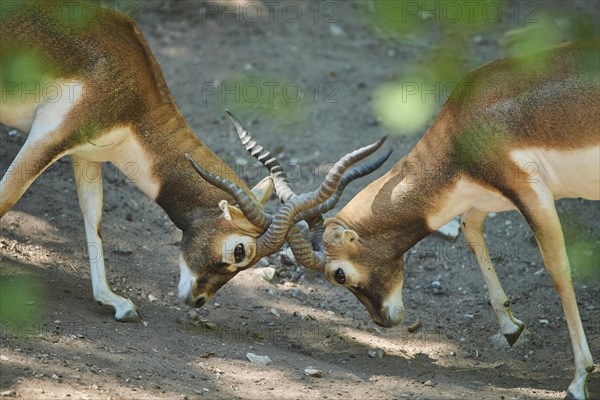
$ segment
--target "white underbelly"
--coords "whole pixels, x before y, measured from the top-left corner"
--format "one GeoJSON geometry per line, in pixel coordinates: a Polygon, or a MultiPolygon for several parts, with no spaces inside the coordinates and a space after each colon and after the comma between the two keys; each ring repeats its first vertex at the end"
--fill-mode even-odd
{"type": "Polygon", "coordinates": [[[125,176],[139,187],[152,199],[156,199],[160,188],[158,180],[152,168],[152,157],[138,141],[129,127],[119,127],[96,138],[88,140],[88,143],[78,146],[70,151],[70,154],[85,160],[100,162],[110,162],[116,166],[125,176]]]}
{"type": "Polygon", "coordinates": [[[439,206],[426,218],[428,226],[433,230],[436,230],[443,225],[456,216],[470,209],[474,208],[486,212],[500,212],[515,209],[514,204],[499,192],[490,188],[488,188],[465,176],[458,180],[458,181],[439,202],[439,206]]]}
{"type": "Polygon", "coordinates": [[[527,175],[527,182],[537,185],[542,184],[550,189],[555,199],[579,197],[592,200],[600,200],[600,145],[586,148],[573,150],[527,149],[511,151],[511,157],[527,175]]]}

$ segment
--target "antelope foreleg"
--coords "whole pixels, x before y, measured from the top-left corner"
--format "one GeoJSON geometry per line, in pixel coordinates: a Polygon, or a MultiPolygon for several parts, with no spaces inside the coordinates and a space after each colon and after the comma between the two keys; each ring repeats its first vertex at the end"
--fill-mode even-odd
{"type": "Polygon", "coordinates": [[[510,302],[503,289],[499,281],[493,265],[490,258],[483,234],[483,223],[488,213],[474,209],[470,209],[462,215],[461,227],[464,235],[477,260],[487,286],[490,298],[490,302],[493,309],[496,314],[500,327],[502,333],[511,347],[517,341],[524,328],[524,324],[513,316],[510,307],[510,302]]]}
{"type": "Polygon", "coordinates": [[[115,319],[124,322],[139,322],[140,318],[135,305],[129,300],[114,293],[108,285],[105,268],[102,242],[100,230],[101,226],[103,197],[102,192],[102,164],[98,162],[91,162],[72,156],[75,179],[80,206],[83,215],[88,249],[93,293],[95,300],[102,304],[112,306],[115,310],[115,319]]]}

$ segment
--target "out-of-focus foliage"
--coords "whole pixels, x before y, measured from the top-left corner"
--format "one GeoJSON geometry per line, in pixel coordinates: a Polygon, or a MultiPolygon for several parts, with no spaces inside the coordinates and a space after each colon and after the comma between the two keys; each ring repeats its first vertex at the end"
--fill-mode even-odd
{"type": "Polygon", "coordinates": [[[294,81],[284,79],[268,73],[249,71],[233,74],[216,88],[220,100],[218,104],[230,110],[240,119],[253,119],[266,118],[285,128],[305,122],[310,110],[307,98],[312,93],[309,89],[294,81]]]}
{"type": "MultiPolygon", "coordinates": [[[[41,285],[34,279],[30,276],[24,273],[6,274],[0,275],[0,321],[16,324],[28,323],[36,320],[43,304],[41,300],[44,292],[40,289],[41,285]]],[[[3,268],[7,265],[2,265],[3,268]]]]}
{"type": "Polygon", "coordinates": [[[67,76],[74,73],[74,59],[80,60],[89,55],[69,53],[65,58],[58,57],[48,49],[58,50],[57,44],[75,35],[85,33],[86,29],[103,22],[103,17],[118,12],[133,16],[140,11],[138,1],[129,1],[124,4],[117,1],[99,1],[95,2],[81,1],[12,0],[0,0],[0,25],[22,33],[27,25],[41,25],[40,31],[47,38],[42,40],[34,35],[17,34],[18,40],[2,41],[0,49],[0,90],[2,102],[21,102],[54,98],[57,83],[54,78],[58,76],[67,76]],[[47,39],[50,46],[44,44],[47,39]]]}
{"type": "Polygon", "coordinates": [[[560,217],[568,255],[572,271],[573,279],[581,283],[591,284],[596,285],[600,284],[600,238],[587,230],[578,221],[576,216],[568,214],[563,214],[560,217]]]}
{"type": "Polygon", "coordinates": [[[362,3],[366,21],[372,25],[374,33],[388,40],[392,44],[420,49],[418,58],[402,60],[397,78],[384,84],[376,90],[373,102],[374,109],[386,128],[398,134],[410,135],[423,132],[450,93],[466,73],[486,60],[481,58],[481,45],[496,45],[501,47],[507,56],[534,52],[568,40],[583,40],[597,37],[599,33],[599,22],[592,14],[574,9],[568,14],[551,2],[526,2],[486,0],[464,2],[450,1],[405,1],[370,0],[362,3]]]}

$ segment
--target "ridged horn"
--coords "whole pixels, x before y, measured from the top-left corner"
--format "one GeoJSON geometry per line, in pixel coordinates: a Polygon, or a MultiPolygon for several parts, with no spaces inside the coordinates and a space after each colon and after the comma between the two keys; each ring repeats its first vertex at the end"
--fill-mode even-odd
{"type": "Polygon", "coordinates": [[[266,230],[270,224],[270,217],[259,207],[256,204],[250,196],[238,186],[232,182],[215,174],[210,173],[203,168],[199,166],[196,162],[190,155],[186,153],[185,156],[199,175],[208,182],[229,194],[233,197],[244,214],[247,219],[253,224],[258,227],[266,230]]]}
{"type": "Polygon", "coordinates": [[[282,203],[286,203],[289,199],[296,196],[290,186],[286,176],[277,158],[271,155],[271,153],[253,139],[242,124],[227,108],[225,111],[228,115],[233,123],[239,138],[247,151],[267,168],[273,181],[276,194],[282,203]]]}
{"type": "Polygon", "coordinates": [[[287,232],[294,225],[297,214],[319,205],[328,200],[335,192],[346,170],[355,163],[370,155],[378,149],[387,140],[387,135],[374,143],[347,154],[338,161],[335,164],[328,173],[323,182],[317,190],[294,197],[284,204],[273,218],[269,227],[266,232],[259,237],[257,243],[257,252],[264,254],[271,254],[283,246],[287,232]]]}
{"type": "Polygon", "coordinates": [[[370,163],[354,166],[343,175],[338,187],[332,197],[330,198],[320,205],[314,208],[298,214],[296,218],[296,222],[303,220],[310,220],[318,215],[322,215],[334,208],[344,191],[346,186],[353,181],[371,173],[380,167],[389,158],[393,151],[394,150],[388,150],[385,154],[370,163]]]}

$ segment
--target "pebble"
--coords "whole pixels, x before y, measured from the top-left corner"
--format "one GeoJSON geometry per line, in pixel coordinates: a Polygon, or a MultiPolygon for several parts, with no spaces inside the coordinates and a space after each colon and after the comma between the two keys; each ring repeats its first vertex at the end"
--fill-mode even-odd
{"type": "Polygon", "coordinates": [[[292,251],[289,247],[282,251],[281,254],[281,261],[284,265],[291,266],[295,265],[296,261],[292,251]]]}
{"type": "Polygon", "coordinates": [[[219,330],[219,325],[215,323],[209,322],[203,322],[203,326],[211,330],[215,331],[219,330]]]}
{"type": "Polygon", "coordinates": [[[0,393],[0,396],[3,397],[15,397],[17,393],[13,390],[8,390],[0,393]]]}
{"type": "Polygon", "coordinates": [[[195,321],[196,321],[200,320],[200,316],[196,310],[192,309],[190,309],[186,314],[189,319],[195,321]]]}
{"type": "Polygon", "coordinates": [[[151,294],[150,295],[149,293],[148,298],[150,302],[154,302],[154,301],[158,300],[157,297],[151,294]]]}
{"type": "Polygon", "coordinates": [[[255,364],[264,365],[268,365],[272,362],[271,359],[267,356],[260,356],[253,353],[246,353],[246,358],[251,362],[255,364]]]}
{"type": "Polygon", "coordinates": [[[375,348],[377,349],[369,350],[368,353],[369,357],[374,358],[380,359],[381,358],[385,355],[385,351],[384,350],[380,348],[375,348]]]}
{"type": "Polygon", "coordinates": [[[329,28],[329,32],[334,36],[339,36],[344,35],[345,32],[344,31],[339,25],[334,24],[330,24],[329,28]]]}
{"type": "Polygon", "coordinates": [[[128,202],[128,204],[131,210],[135,211],[139,211],[140,207],[138,203],[134,200],[133,199],[129,199],[128,202]]]}
{"type": "Polygon", "coordinates": [[[280,318],[281,317],[279,313],[275,308],[271,308],[270,311],[270,313],[274,315],[278,318],[280,318]]]}
{"type": "Polygon", "coordinates": [[[270,282],[274,279],[276,273],[276,269],[272,267],[266,267],[264,268],[259,268],[255,270],[257,274],[265,280],[265,281],[270,282]]]}
{"type": "Polygon", "coordinates": [[[538,323],[539,322],[541,324],[547,324],[545,325],[549,324],[549,320],[545,319],[539,319],[538,323]]]}
{"type": "Polygon", "coordinates": [[[304,373],[305,375],[313,377],[320,378],[323,376],[323,371],[315,368],[311,366],[307,366],[309,367],[305,368],[304,373]]]}
{"type": "Polygon", "coordinates": [[[457,219],[453,219],[438,229],[437,232],[442,235],[446,237],[451,239],[455,239],[458,237],[460,230],[460,224],[458,220],[457,219]]]}
{"type": "Polygon", "coordinates": [[[438,295],[443,293],[443,289],[441,284],[438,280],[431,282],[430,286],[433,291],[434,294],[438,295]]]}
{"type": "Polygon", "coordinates": [[[434,385],[434,383],[430,380],[428,380],[424,382],[424,385],[429,387],[433,387],[434,385]]]}

